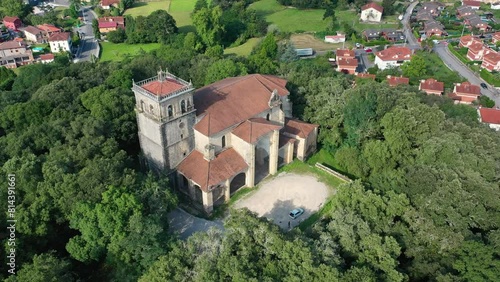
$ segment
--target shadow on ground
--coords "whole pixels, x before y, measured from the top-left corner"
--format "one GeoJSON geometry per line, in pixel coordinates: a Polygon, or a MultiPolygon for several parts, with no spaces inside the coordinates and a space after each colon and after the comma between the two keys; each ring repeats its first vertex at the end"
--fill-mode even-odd
{"type": "Polygon", "coordinates": [[[206,232],[210,227],[214,227],[219,229],[224,230],[223,224],[221,220],[211,221],[201,218],[196,217],[179,208],[177,208],[168,214],[169,232],[178,235],[182,240],[186,239],[194,233],[197,232],[206,232]]]}
{"type": "Polygon", "coordinates": [[[302,206],[294,205],[293,200],[287,200],[283,201],[279,200],[274,203],[274,205],[271,210],[263,215],[265,217],[269,219],[283,230],[289,230],[299,225],[303,221],[309,217],[314,211],[309,210],[302,206]],[[304,210],[304,214],[293,220],[289,215],[290,211],[297,208],[301,208],[304,210]]]}

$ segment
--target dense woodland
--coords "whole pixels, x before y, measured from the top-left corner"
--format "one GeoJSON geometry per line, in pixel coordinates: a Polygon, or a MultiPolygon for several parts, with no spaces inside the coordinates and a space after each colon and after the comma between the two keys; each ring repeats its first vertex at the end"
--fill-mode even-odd
{"type": "MultiPolygon", "coordinates": [[[[6,69],[0,69],[0,167],[2,175],[16,173],[16,247],[17,281],[366,281],[498,281],[500,277],[500,135],[477,121],[476,110],[470,106],[456,105],[446,97],[426,96],[414,86],[390,87],[386,84],[369,80],[361,81],[334,71],[324,56],[309,60],[298,60],[291,43],[281,34],[268,34],[248,58],[223,56],[223,39],[211,31],[204,35],[197,28],[198,33],[170,34],[160,49],[121,62],[71,63],[64,57],[58,57],[55,63],[24,66],[18,74],[6,69]],[[179,204],[166,179],[142,170],[131,82],[154,76],[161,66],[199,87],[227,77],[255,73],[275,74],[288,79],[296,117],[321,125],[319,141],[322,148],[334,157],[339,169],[357,181],[338,187],[330,212],[309,230],[284,233],[277,226],[245,210],[233,211],[225,224],[225,232],[213,230],[182,241],[168,233],[167,213],[179,204]]],[[[6,266],[7,234],[0,233],[3,247],[0,263],[6,266]]],[[[2,232],[6,230],[6,214],[2,211],[0,218],[2,232]]],[[[7,200],[1,200],[0,210],[7,211],[7,200]]],[[[3,271],[0,278],[16,282],[3,271]]],[[[7,199],[6,189],[2,189],[0,199],[7,199]]]]}

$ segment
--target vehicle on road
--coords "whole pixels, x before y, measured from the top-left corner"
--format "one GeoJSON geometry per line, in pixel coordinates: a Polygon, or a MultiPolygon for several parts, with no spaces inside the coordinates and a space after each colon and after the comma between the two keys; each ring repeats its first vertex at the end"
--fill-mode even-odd
{"type": "Polygon", "coordinates": [[[302,215],[304,212],[305,211],[301,208],[299,208],[292,210],[289,214],[290,218],[295,219],[302,215]]]}
{"type": "Polygon", "coordinates": [[[363,46],[359,43],[355,43],[356,48],[360,48],[363,46]]]}
{"type": "Polygon", "coordinates": [[[372,51],[372,49],[367,47],[363,49],[366,51],[364,52],[371,53],[372,51]]]}
{"type": "Polygon", "coordinates": [[[485,89],[487,89],[488,88],[486,82],[485,84],[484,82],[480,84],[481,87],[485,89]]]}

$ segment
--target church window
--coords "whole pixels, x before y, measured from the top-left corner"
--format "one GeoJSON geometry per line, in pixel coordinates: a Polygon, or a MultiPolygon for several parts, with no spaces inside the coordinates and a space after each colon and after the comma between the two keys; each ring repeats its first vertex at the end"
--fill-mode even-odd
{"type": "Polygon", "coordinates": [[[143,100],[140,101],[140,107],[142,108],[140,108],[143,113],[144,110],[144,106],[145,104],[143,100]]]}
{"type": "Polygon", "coordinates": [[[182,100],[181,103],[181,112],[184,113],[186,112],[186,104],[185,100],[182,100]]]}
{"type": "Polygon", "coordinates": [[[150,113],[153,114],[154,113],[154,109],[153,105],[150,105],[150,113]]]}
{"type": "Polygon", "coordinates": [[[173,114],[172,105],[168,105],[167,109],[168,115],[169,118],[173,116],[173,114]]]}
{"type": "Polygon", "coordinates": [[[269,121],[270,117],[270,114],[267,114],[266,116],[266,120],[269,121]]]}
{"type": "Polygon", "coordinates": [[[221,139],[222,144],[222,148],[224,148],[226,145],[226,141],[225,136],[222,136],[222,141],[221,139]]]}

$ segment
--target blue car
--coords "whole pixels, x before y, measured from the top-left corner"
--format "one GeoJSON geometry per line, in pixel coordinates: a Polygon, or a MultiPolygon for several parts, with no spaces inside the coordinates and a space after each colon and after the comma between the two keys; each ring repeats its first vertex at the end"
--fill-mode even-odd
{"type": "Polygon", "coordinates": [[[295,219],[297,218],[304,213],[304,210],[302,208],[298,208],[293,210],[289,213],[290,218],[295,219]]]}

